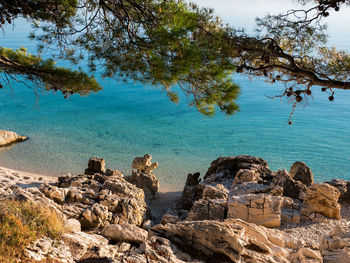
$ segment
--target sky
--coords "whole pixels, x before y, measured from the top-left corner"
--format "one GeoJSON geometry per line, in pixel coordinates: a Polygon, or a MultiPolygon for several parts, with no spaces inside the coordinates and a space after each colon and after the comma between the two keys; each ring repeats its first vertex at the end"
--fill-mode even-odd
{"type": "MultiPolygon", "coordinates": [[[[213,8],[216,14],[226,22],[233,26],[247,29],[248,31],[255,27],[255,17],[262,17],[269,13],[270,14],[274,14],[283,13],[288,10],[303,7],[295,0],[192,0],[200,6],[213,8]]],[[[339,48],[350,50],[349,42],[350,36],[350,7],[342,7],[339,12],[332,11],[329,17],[325,18],[324,20],[328,25],[329,45],[331,46],[335,45],[339,48]]]]}

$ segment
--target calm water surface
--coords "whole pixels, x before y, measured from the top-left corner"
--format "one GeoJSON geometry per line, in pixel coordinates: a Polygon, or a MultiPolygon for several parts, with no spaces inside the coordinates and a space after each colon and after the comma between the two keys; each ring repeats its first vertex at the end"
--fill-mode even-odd
{"type": "MultiPolygon", "coordinates": [[[[239,99],[240,112],[229,118],[219,114],[212,118],[206,118],[188,107],[184,99],[177,105],[169,102],[166,96],[154,87],[137,83],[124,84],[109,80],[100,80],[105,90],[87,97],[72,96],[66,101],[60,95],[46,94],[40,95],[38,102],[31,89],[14,85],[12,90],[8,89],[0,91],[0,129],[8,129],[30,137],[29,141],[4,149],[0,149],[0,164],[12,168],[53,175],[82,172],[86,166],[88,158],[92,156],[99,156],[106,159],[108,166],[129,173],[133,157],[149,153],[160,163],[156,173],[164,188],[175,190],[182,188],[187,173],[196,171],[205,172],[211,161],[220,156],[247,154],[261,157],[267,160],[273,169],[289,168],[292,163],[297,160],[305,161],[312,169],[318,182],[336,177],[350,179],[350,92],[337,92],[334,103],[328,102],[326,94],[314,92],[314,98],[310,99],[307,106],[297,109],[292,127],[287,124],[291,106],[278,100],[273,101],[266,97],[278,94],[280,90],[279,86],[267,84],[259,80],[250,81],[239,75],[232,77],[242,88],[242,94],[239,99]]],[[[255,16],[261,16],[267,13],[272,2],[277,13],[294,6],[292,1],[231,1],[225,0],[217,1],[203,0],[198,2],[205,6],[215,7],[218,14],[233,25],[252,28],[255,16]]],[[[330,43],[349,50],[350,28],[350,19],[345,15],[350,13],[349,9],[329,19],[330,43]]],[[[0,35],[0,46],[16,47],[25,46],[31,51],[35,51],[35,44],[25,38],[30,29],[25,23],[18,22],[14,30],[7,28],[4,35],[0,35]]]]}

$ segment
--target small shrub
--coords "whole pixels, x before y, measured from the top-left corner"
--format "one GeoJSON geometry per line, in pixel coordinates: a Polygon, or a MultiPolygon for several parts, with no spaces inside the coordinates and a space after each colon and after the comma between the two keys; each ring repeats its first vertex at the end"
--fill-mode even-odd
{"type": "Polygon", "coordinates": [[[9,200],[0,200],[0,263],[10,263],[19,262],[19,259],[23,259],[23,252],[26,246],[27,246],[32,242],[43,236],[47,236],[51,238],[57,238],[62,233],[64,228],[62,219],[60,217],[54,210],[42,205],[35,204],[30,202],[24,202],[9,200]]]}

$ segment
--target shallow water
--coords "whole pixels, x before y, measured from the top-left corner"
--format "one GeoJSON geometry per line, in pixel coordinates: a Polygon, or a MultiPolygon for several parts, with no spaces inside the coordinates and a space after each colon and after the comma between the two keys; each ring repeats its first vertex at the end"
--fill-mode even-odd
{"type": "MultiPolygon", "coordinates": [[[[229,118],[218,113],[213,119],[204,117],[194,110],[189,108],[184,100],[178,105],[171,103],[163,93],[151,86],[146,86],[138,83],[134,84],[117,83],[110,80],[101,80],[104,91],[86,97],[72,96],[66,101],[59,95],[48,94],[40,95],[37,103],[32,90],[14,85],[12,91],[8,89],[0,91],[0,129],[7,129],[31,137],[28,141],[0,151],[0,164],[12,168],[45,174],[55,175],[82,172],[86,166],[89,157],[94,156],[104,157],[109,167],[129,173],[133,157],[151,153],[154,161],[158,161],[160,165],[155,172],[164,188],[176,190],[181,188],[188,172],[205,172],[211,161],[220,156],[231,156],[241,154],[248,154],[261,157],[267,160],[273,169],[289,168],[294,161],[301,160],[307,163],[313,171],[317,181],[339,178],[349,179],[350,171],[350,92],[336,92],[334,104],[329,102],[326,95],[319,92],[313,92],[314,100],[309,100],[309,106],[297,108],[292,127],[287,124],[291,106],[278,100],[271,101],[267,96],[279,94],[279,86],[267,84],[259,80],[250,81],[237,75],[232,78],[242,86],[242,94],[239,99],[240,112],[229,118]]],[[[25,37],[29,30],[26,24],[17,24],[15,31],[7,30],[5,37],[0,36],[0,46],[18,47],[23,45],[34,51],[35,44],[28,41],[25,37]]],[[[345,28],[347,34],[331,31],[331,39],[344,48],[348,48],[349,31],[345,28]]],[[[236,18],[219,10],[225,2],[217,1],[218,12],[231,23],[237,23],[236,18]]],[[[335,21],[330,26],[330,30],[340,22],[335,21]]],[[[202,2],[206,5],[210,4],[210,0],[202,2]]],[[[254,19],[255,14],[250,14],[249,18],[254,19]]],[[[236,9],[231,11],[240,13],[236,9]]]]}

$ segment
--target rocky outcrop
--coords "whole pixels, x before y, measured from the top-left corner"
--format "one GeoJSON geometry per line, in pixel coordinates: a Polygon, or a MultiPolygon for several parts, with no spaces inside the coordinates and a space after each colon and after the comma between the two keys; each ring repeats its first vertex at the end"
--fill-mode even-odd
{"type": "MultiPolygon", "coordinates": [[[[300,181],[293,179],[286,170],[279,170],[277,173],[270,170],[266,161],[260,158],[248,156],[238,156],[234,157],[221,157],[213,161],[202,181],[199,179],[200,173],[189,174],[183,192],[181,202],[181,208],[189,211],[186,220],[216,220],[221,221],[231,218],[239,218],[246,221],[270,227],[277,227],[282,223],[299,223],[301,219],[301,204],[305,198],[307,186],[300,181]],[[220,192],[224,193],[220,197],[213,195],[211,196],[204,193],[210,189],[214,192],[220,192]]],[[[294,176],[304,171],[304,178],[306,173],[312,175],[311,170],[302,163],[297,162],[291,170],[294,176]]]]}
{"type": "MultiPolygon", "coordinates": [[[[268,263],[287,262],[348,262],[350,258],[350,222],[345,220],[340,220],[340,208],[338,201],[340,196],[346,197],[348,185],[346,181],[333,180],[329,183],[306,185],[289,175],[287,171],[281,170],[276,173],[269,170],[266,162],[259,158],[247,156],[220,158],[213,162],[203,180],[199,179],[199,174],[190,174],[187,178],[186,184],[181,201],[177,207],[171,207],[161,219],[161,224],[154,226],[155,221],[150,221],[144,194],[145,183],[136,182],[132,183],[119,172],[109,169],[105,170],[101,159],[87,169],[92,174],[61,176],[56,184],[23,189],[17,186],[0,186],[0,197],[33,202],[48,206],[56,210],[65,221],[65,233],[57,241],[44,237],[30,244],[25,251],[28,258],[35,262],[77,263],[100,262],[143,262],[147,263],[170,262],[176,263],[191,262],[264,262],[268,263]]],[[[145,175],[147,168],[151,173],[150,155],[136,159],[134,166],[134,172],[145,175]]],[[[350,207],[347,203],[342,212],[345,218],[350,218],[350,207]]]]}
{"type": "Polygon", "coordinates": [[[189,174],[188,173],[187,178],[183,191],[181,201],[182,208],[187,209],[189,209],[192,205],[194,201],[200,197],[202,190],[198,189],[200,173],[195,173],[193,174],[189,174]]]}
{"type": "Polygon", "coordinates": [[[144,193],[141,189],[125,180],[119,172],[108,172],[108,176],[102,173],[104,169],[104,159],[90,158],[88,170],[93,174],[77,175],[68,175],[59,177],[56,186],[46,185],[45,184],[40,187],[40,191],[48,198],[54,201],[66,215],[67,217],[79,220],[83,229],[89,229],[102,227],[107,224],[120,223],[128,223],[141,225],[148,216],[147,207],[145,202],[144,193]]]}
{"type": "Polygon", "coordinates": [[[247,194],[239,196],[234,195],[229,197],[227,206],[228,206],[227,218],[239,218],[247,222],[254,223],[258,225],[262,225],[268,227],[276,227],[280,226],[281,220],[281,216],[282,198],[265,194],[247,194]]]}
{"type": "Polygon", "coordinates": [[[159,182],[155,175],[152,174],[152,171],[158,167],[158,162],[153,163],[151,162],[152,156],[149,154],[147,154],[142,157],[137,157],[133,160],[132,165],[132,175],[124,178],[138,187],[143,190],[147,199],[153,199],[157,198],[159,187],[159,182]]]}
{"type": "Polygon", "coordinates": [[[212,162],[204,178],[207,183],[216,184],[223,184],[226,188],[230,189],[233,181],[237,174],[237,182],[243,182],[245,178],[250,181],[259,182],[261,183],[272,179],[274,172],[269,169],[266,161],[260,158],[254,157],[252,156],[240,155],[233,157],[220,157],[216,160],[212,162]]]}
{"type": "Polygon", "coordinates": [[[283,240],[276,235],[272,238],[268,238],[272,236],[267,229],[239,220],[228,220],[224,222],[208,221],[179,222],[175,224],[158,225],[152,228],[152,232],[157,235],[167,238],[180,248],[195,257],[205,259],[206,262],[287,262],[288,253],[283,247],[283,240]]]}
{"type": "Polygon", "coordinates": [[[334,179],[329,182],[325,182],[337,188],[340,193],[339,200],[339,202],[350,202],[350,181],[347,181],[339,179],[334,179]]]}
{"type": "Polygon", "coordinates": [[[314,176],[310,168],[303,162],[298,161],[294,163],[293,164],[290,169],[290,175],[294,180],[299,181],[306,185],[307,186],[309,186],[314,183],[314,176]]]}
{"type": "Polygon", "coordinates": [[[88,175],[92,175],[96,173],[103,174],[106,172],[106,167],[105,169],[106,164],[104,159],[103,158],[99,158],[93,157],[89,159],[88,164],[88,168],[84,170],[86,171],[84,173],[88,175]]]}
{"type": "Polygon", "coordinates": [[[286,170],[279,170],[276,175],[273,179],[271,184],[274,186],[278,186],[283,188],[283,196],[289,197],[295,199],[303,200],[305,194],[306,188],[306,186],[302,183],[298,181],[296,181],[290,176],[286,170]]]}
{"type": "Polygon", "coordinates": [[[14,132],[10,131],[2,130],[0,130],[0,147],[11,145],[11,144],[24,141],[28,139],[28,137],[22,136],[19,135],[14,132]]]}
{"type": "Polygon", "coordinates": [[[318,184],[313,184],[312,186],[308,187],[306,192],[304,201],[301,210],[301,215],[303,219],[308,220],[316,221],[323,220],[324,217],[337,219],[341,219],[340,212],[340,205],[338,204],[338,200],[340,195],[339,191],[334,187],[326,183],[320,183],[318,184]]]}
{"type": "Polygon", "coordinates": [[[47,260],[51,260],[58,263],[74,263],[74,259],[71,252],[69,247],[61,240],[53,240],[47,237],[43,237],[30,244],[24,251],[25,256],[33,262],[42,262],[47,260]]]}
{"type": "Polygon", "coordinates": [[[227,204],[228,190],[224,186],[219,184],[215,186],[206,185],[203,191],[202,199],[195,201],[188,215],[186,220],[192,221],[195,220],[217,220],[222,221],[225,219],[227,208],[227,204]]]}
{"type": "Polygon", "coordinates": [[[158,163],[157,162],[153,163],[151,162],[152,156],[149,154],[147,154],[142,157],[135,157],[132,163],[132,169],[134,169],[141,172],[150,173],[156,168],[158,167],[158,163]]]}
{"type": "Polygon", "coordinates": [[[350,227],[349,223],[344,226],[339,226],[334,229],[326,236],[322,238],[320,248],[323,257],[324,263],[343,263],[350,262],[350,227]]]}

